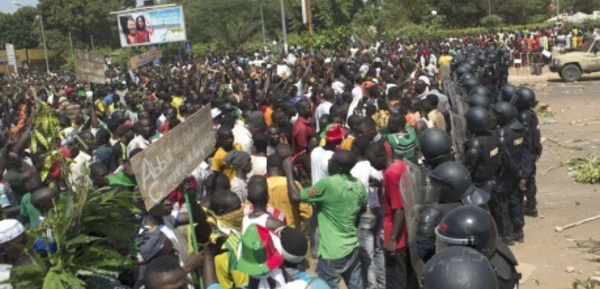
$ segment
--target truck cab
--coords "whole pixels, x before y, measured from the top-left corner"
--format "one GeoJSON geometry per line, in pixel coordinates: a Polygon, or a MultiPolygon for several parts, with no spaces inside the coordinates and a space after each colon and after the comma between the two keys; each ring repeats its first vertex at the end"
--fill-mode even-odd
{"type": "Polygon", "coordinates": [[[580,80],[583,73],[591,73],[600,71],[600,37],[589,38],[579,50],[557,55],[558,56],[553,57],[550,67],[550,71],[558,73],[563,80],[567,82],[572,82],[580,80]]]}

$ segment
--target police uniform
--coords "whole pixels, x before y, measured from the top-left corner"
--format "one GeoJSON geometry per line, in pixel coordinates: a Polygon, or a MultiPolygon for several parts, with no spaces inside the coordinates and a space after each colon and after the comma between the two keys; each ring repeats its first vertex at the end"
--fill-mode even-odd
{"type": "Polygon", "coordinates": [[[536,180],[536,162],[542,152],[541,137],[538,118],[535,112],[529,109],[519,111],[517,118],[525,126],[525,135],[524,140],[525,144],[525,148],[522,155],[523,178],[527,181],[527,188],[524,194],[527,199],[526,207],[525,209],[527,214],[537,215],[537,211],[536,207],[537,203],[536,198],[537,191],[536,180]]]}
{"type": "Polygon", "coordinates": [[[522,230],[524,225],[523,208],[523,200],[517,191],[519,180],[523,178],[523,171],[521,161],[524,148],[524,126],[516,120],[509,124],[497,130],[497,134],[501,147],[502,164],[503,168],[494,191],[494,205],[491,206],[491,212],[496,222],[501,237],[508,238],[514,230],[522,230]]]}

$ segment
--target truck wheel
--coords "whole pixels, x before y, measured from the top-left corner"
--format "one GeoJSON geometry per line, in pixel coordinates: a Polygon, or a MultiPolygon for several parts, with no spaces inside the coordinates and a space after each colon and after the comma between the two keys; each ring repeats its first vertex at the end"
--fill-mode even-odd
{"type": "Polygon", "coordinates": [[[579,80],[581,77],[581,71],[577,65],[573,64],[569,64],[564,67],[561,72],[561,77],[564,81],[569,82],[573,82],[579,80]]]}

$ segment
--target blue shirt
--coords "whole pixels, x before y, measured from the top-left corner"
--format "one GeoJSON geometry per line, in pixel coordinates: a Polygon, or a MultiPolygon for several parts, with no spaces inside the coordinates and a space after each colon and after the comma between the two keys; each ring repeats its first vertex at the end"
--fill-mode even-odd
{"type": "Polygon", "coordinates": [[[105,98],[104,96],[103,102],[106,108],[113,104],[114,100],[114,95],[113,93],[109,93],[105,98]]]}

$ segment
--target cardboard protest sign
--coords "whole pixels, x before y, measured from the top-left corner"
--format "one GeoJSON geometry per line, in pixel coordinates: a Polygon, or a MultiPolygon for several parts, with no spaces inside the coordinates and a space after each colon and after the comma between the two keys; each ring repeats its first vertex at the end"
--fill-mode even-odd
{"type": "Polygon", "coordinates": [[[147,210],[160,202],[187,177],[191,174],[212,151],[215,143],[215,134],[212,127],[211,107],[207,106],[197,112],[149,147],[131,159],[132,168],[135,173],[138,186],[147,210]]]}
{"type": "Polygon", "coordinates": [[[130,67],[133,69],[140,67],[153,62],[156,59],[162,58],[162,50],[158,49],[156,50],[151,50],[142,54],[135,56],[130,59],[130,67]]]}
{"type": "Polygon", "coordinates": [[[106,83],[106,79],[105,74],[106,70],[106,66],[104,63],[104,56],[83,51],[77,50],[76,53],[76,77],[79,82],[86,82],[103,84],[106,83]]]}

